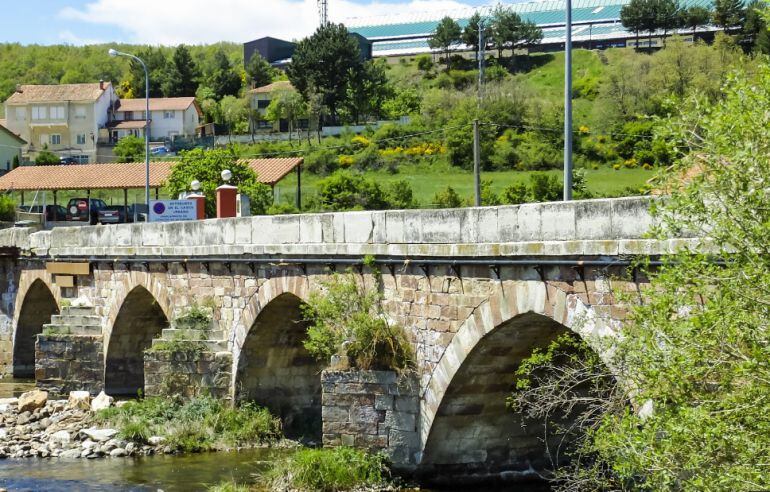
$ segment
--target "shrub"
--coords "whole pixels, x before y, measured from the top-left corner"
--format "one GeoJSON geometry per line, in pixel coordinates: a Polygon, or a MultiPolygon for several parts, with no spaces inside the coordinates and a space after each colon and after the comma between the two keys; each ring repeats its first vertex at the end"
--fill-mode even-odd
{"type": "Polygon", "coordinates": [[[543,173],[533,173],[530,177],[530,194],[532,201],[537,202],[555,201],[561,199],[563,194],[563,186],[560,181],[555,175],[543,173]]]}
{"type": "Polygon", "coordinates": [[[359,174],[352,173],[348,171],[338,171],[332,175],[318,182],[318,194],[321,208],[328,210],[350,210],[359,209],[370,210],[387,209],[388,205],[385,194],[377,183],[359,174]]]}
{"type": "Polygon", "coordinates": [[[520,161],[519,167],[523,170],[544,170],[561,167],[563,159],[562,153],[550,142],[533,132],[528,132],[521,135],[517,151],[520,161]]]}
{"type": "Polygon", "coordinates": [[[463,203],[462,200],[455,190],[449,185],[444,191],[438,192],[434,195],[432,202],[437,208],[456,208],[461,207],[463,203]]]}
{"type": "Polygon", "coordinates": [[[0,221],[9,222],[14,222],[16,219],[16,203],[12,196],[8,194],[0,195],[0,221]]]}
{"type": "Polygon", "coordinates": [[[267,215],[275,215],[296,214],[300,212],[294,205],[286,203],[279,204],[274,204],[269,207],[267,211],[267,215]]]}
{"type": "Polygon", "coordinates": [[[484,180],[480,183],[481,201],[481,206],[493,206],[501,204],[500,198],[493,192],[492,187],[492,181],[488,180],[484,180]]]}
{"type": "Polygon", "coordinates": [[[303,166],[309,172],[320,175],[325,175],[333,173],[338,169],[339,165],[337,153],[331,150],[325,149],[321,149],[309,153],[305,158],[303,166]]]}
{"type": "Polygon", "coordinates": [[[418,69],[424,72],[427,72],[433,69],[434,63],[430,55],[421,55],[416,57],[418,69]]]}
{"type": "Polygon", "coordinates": [[[51,152],[46,150],[41,150],[38,154],[35,160],[35,165],[57,165],[61,162],[59,157],[55,154],[51,152]]]}
{"type": "Polygon", "coordinates": [[[371,454],[364,451],[345,447],[328,449],[301,449],[284,460],[277,462],[266,476],[267,485],[270,490],[286,490],[332,492],[368,489],[385,485],[385,478],[388,473],[385,458],[379,454],[371,454]]]}
{"type": "Polygon", "coordinates": [[[510,204],[514,205],[528,202],[529,191],[525,183],[514,183],[506,188],[503,192],[501,199],[504,204],[510,204]]]}
{"type": "Polygon", "coordinates": [[[213,317],[212,308],[209,301],[206,305],[200,305],[196,303],[192,304],[186,311],[185,313],[174,318],[173,323],[174,327],[181,330],[195,330],[208,331],[210,327],[213,317]]]}
{"type": "Polygon", "coordinates": [[[405,209],[416,208],[417,204],[414,198],[413,189],[407,180],[400,180],[392,183],[388,186],[387,193],[387,199],[391,208],[398,209],[405,209]]]}
{"type": "Polygon", "coordinates": [[[488,81],[495,82],[503,80],[509,75],[508,70],[501,66],[497,65],[493,65],[488,67],[485,71],[485,76],[488,81]]]}
{"type": "Polygon", "coordinates": [[[496,140],[494,144],[494,152],[490,159],[491,168],[498,170],[507,169],[516,169],[520,164],[520,158],[516,150],[514,141],[513,141],[505,135],[496,140]]]}
{"type": "MultiPolygon", "coordinates": [[[[303,309],[305,319],[310,322],[304,346],[317,359],[327,363],[333,354],[348,355],[351,365],[364,370],[404,370],[414,365],[414,353],[402,327],[389,322],[382,308],[382,295],[379,290],[360,285],[349,271],[347,274],[334,274],[330,280],[322,283],[322,291],[312,293],[303,309]]],[[[379,281],[379,272],[375,270],[375,276],[379,281]]]]}
{"type": "Polygon", "coordinates": [[[144,159],[145,149],[145,143],[144,139],[137,136],[130,135],[120,139],[115,146],[113,151],[119,162],[137,162],[144,159]]]}
{"type": "Polygon", "coordinates": [[[368,170],[376,170],[382,167],[383,161],[376,146],[369,146],[354,156],[354,161],[356,169],[363,171],[368,170]]]}

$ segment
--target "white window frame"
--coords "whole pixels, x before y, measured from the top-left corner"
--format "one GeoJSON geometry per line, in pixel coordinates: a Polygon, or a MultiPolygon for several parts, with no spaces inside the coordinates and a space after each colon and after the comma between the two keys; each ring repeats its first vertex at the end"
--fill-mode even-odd
{"type": "Polygon", "coordinates": [[[26,121],[26,113],[27,115],[26,107],[16,107],[15,110],[15,115],[17,120],[22,121],[26,121]]]}
{"type": "Polygon", "coordinates": [[[48,110],[46,106],[32,106],[32,120],[43,120],[47,119],[48,110]]]}
{"type": "Polygon", "coordinates": [[[166,119],[175,119],[175,111],[164,111],[163,114],[163,118],[166,119]]]}
{"type": "Polygon", "coordinates": [[[77,145],[85,145],[86,143],[86,134],[82,133],[84,134],[77,134],[76,139],[77,145]]]}
{"type": "Polygon", "coordinates": [[[40,134],[40,142],[42,146],[44,146],[48,144],[50,140],[50,138],[49,134],[40,134]]]}
{"type": "Polygon", "coordinates": [[[63,106],[51,106],[50,111],[51,119],[57,120],[61,120],[65,119],[65,107],[63,106]]]}
{"type": "Polygon", "coordinates": [[[85,106],[79,105],[81,106],[76,106],[75,111],[75,117],[78,119],[85,119],[86,117],[87,111],[85,106]]]}
{"type": "Polygon", "coordinates": [[[51,134],[50,137],[50,145],[61,145],[61,134],[51,134]]]}

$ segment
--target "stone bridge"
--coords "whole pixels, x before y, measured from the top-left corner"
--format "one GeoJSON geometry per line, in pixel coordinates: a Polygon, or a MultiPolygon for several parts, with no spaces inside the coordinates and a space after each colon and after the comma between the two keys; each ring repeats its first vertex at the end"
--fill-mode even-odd
{"type": "Polygon", "coordinates": [[[624,320],[625,307],[616,303],[611,290],[638,291],[646,280],[626,271],[632,257],[665,255],[689,240],[660,241],[643,238],[652,223],[648,198],[630,198],[468,209],[360,212],[260,217],[178,223],[60,228],[43,233],[19,228],[0,232],[3,293],[0,326],[0,361],[6,374],[36,378],[39,385],[58,393],[83,388],[115,394],[155,393],[172,384],[195,385],[224,398],[256,400],[281,416],[287,433],[326,442],[361,445],[388,450],[397,464],[448,477],[457,469],[483,476],[529,477],[547,464],[539,425],[522,426],[521,418],[505,408],[513,373],[521,359],[569,329],[595,343],[597,337],[613,336],[624,320]],[[416,375],[321,373],[325,365],[310,358],[302,345],[305,329],[300,306],[331,272],[349,270],[370,286],[376,283],[371,269],[362,265],[364,256],[373,256],[380,272],[385,312],[408,331],[418,358],[416,375]],[[187,358],[144,351],[159,340],[174,340],[174,327],[168,323],[197,303],[213,307],[214,323],[197,335],[207,344],[205,352],[187,358]]]}

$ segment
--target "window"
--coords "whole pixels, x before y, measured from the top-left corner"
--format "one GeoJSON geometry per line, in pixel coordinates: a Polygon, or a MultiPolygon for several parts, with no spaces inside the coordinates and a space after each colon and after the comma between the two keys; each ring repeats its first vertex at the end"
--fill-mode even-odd
{"type": "Polygon", "coordinates": [[[49,109],[51,109],[50,113],[51,119],[56,119],[61,120],[65,119],[65,107],[63,106],[53,106],[49,109]]]}
{"type": "Polygon", "coordinates": [[[43,106],[33,106],[32,109],[32,119],[34,120],[38,120],[47,119],[47,107],[43,106]]]}
{"type": "Polygon", "coordinates": [[[86,117],[86,107],[84,106],[77,106],[75,110],[75,118],[80,119],[85,119],[86,117]]]}
{"type": "Polygon", "coordinates": [[[49,141],[49,135],[47,134],[41,134],[40,137],[40,142],[42,146],[48,145],[49,141]]]}
{"type": "Polygon", "coordinates": [[[17,107],[15,108],[16,118],[17,120],[22,121],[26,120],[26,108],[24,107],[17,107]]]}
{"type": "Polygon", "coordinates": [[[85,145],[86,141],[86,135],[84,134],[78,134],[76,138],[77,144],[80,145],[85,145]]]}
{"type": "Polygon", "coordinates": [[[265,109],[269,106],[271,101],[269,100],[257,100],[257,108],[260,109],[265,109]]]}
{"type": "Polygon", "coordinates": [[[50,137],[50,144],[53,145],[60,145],[61,143],[61,135],[59,134],[51,134],[50,137]]]}
{"type": "Polygon", "coordinates": [[[258,120],[257,123],[257,128],[262,129],[271,129],[273,126],[272,122],[267,121],[263,120],[258,120]]]}
{"type": "Polygon", "coordinates": [[[164,111],[164,119],[174,119],[175,117],[175,111],[164,111]]]}

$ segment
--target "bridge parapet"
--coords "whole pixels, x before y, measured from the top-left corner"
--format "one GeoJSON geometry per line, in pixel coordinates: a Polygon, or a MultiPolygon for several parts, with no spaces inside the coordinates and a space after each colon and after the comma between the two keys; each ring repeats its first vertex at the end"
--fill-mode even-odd
{"type": "Polygon", "coordinates": [[[420,257],[573,256],[610,256],[628,254],[666,254],[675,249],[681,240],[659,241],[644,238],[654,220],[649,213],[650,197],[628,198],[530,204],[512,206],[435,210],[371,211],[255,217],[188,222],[61,228],[43,232],[33,232],[27,229],[14,229],[0,232],[0,246],[16,246],[26,253],[46,257],[207,257],[258,256],[353,256],[372,255],[420,257]]]}

